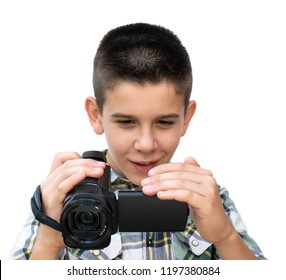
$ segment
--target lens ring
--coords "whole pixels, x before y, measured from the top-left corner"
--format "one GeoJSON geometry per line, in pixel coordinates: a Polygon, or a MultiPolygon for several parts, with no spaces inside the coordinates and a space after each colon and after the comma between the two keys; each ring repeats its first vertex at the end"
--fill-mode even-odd
{"type": "Polygon", "coordinates": [[[63,211],[61,217],[61,222],[62,232],[65,244],[70,247],[75,248],[83,248],[88,249],[103,248],[107,246],[110,242],[111,235],[113,234],[114,221],[113,220],[113,214],[110,207],[106,202],[106,200],[94,199],[95,198],[89,199],[86,198],[77,200],[73,198],[74,199],[70,201],[64,206],[63,211]],[[76,215],[82,212],[90,212],[98,215],[99,219],[99,223],[96,228],[90,227],[79,227],[76,223],[76,215]]]}

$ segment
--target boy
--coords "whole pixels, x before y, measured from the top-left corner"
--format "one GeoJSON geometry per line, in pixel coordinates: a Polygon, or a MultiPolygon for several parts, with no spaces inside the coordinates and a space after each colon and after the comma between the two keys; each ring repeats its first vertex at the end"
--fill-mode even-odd
{"type": "MultiPolygon", "coordinates": [[[[65,246],[61,233],[39,222],[31,215],[13,251],[13,257],[17,259],[174,259],[259,259],[264,258],[257,244],[247,235],[247,231],[226,190],[218,186],[211,172],[201,167],[193,157],[186,157],[183,163],[172,163],[171,159],[179,143],[180,138],[185,134],[196,109],[196,102],[189,100],[192,87],[192,70],[188,54],[178,38],[171,31],[159,26],[139,23],[119,27],[108,32],[100,43],[94,61],[93,83],[95,96],[86,99],[85,108],[92,126],[96,134],[105,134],[108,147],[106,155],[107,163],[112,167],[112,191],[121,190],[141,190],[148,196],[155,195],[162,200],[175,200],[188,203],[190,211],[190,219],[184,232],[151,232],[117,233],[113,235],[109,246],[101,250],[72,249],[65,246]]],[[[49,175],[41,184],[41,191],[43,208],[46,215],[59,222],[64,200],[68,192],[86,177],[99,178],[103,173],[105,163],[89,159],[82,159],[78,153],[69,152],[56,154],[49,175]]]]}

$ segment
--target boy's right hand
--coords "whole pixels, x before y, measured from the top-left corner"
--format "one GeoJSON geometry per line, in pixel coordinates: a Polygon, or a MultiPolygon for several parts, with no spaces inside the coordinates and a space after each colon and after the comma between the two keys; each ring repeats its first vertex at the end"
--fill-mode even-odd
{"type": "MultiPolygon", "coordinates": [[[[78,153],[72,152],[65,152],[63,153],[57,153],[54,159],[49,173],[46,179],[41,184],[41,192],[43,209],[46,215],[59,222],[63,207],[63,203],[66,196],[77,184],[87,177],[91,177],[98,178],[102,176],[106,165],[104,162],[97,161],[93,159],[83,159],[78,153]]],[[[43,243],[44,242],[46,246],[63,247],[63,241],[61,233],[45,225],[41,225],[37,242],[43,243]]]]}
{"type": "Polygon", "coordinates": [[[82,159],[80,155],[74,152],[68,152],[64,153],[60,153],[56,154],[52,164],[51,169],[46,179],[41,183],[41,187],[42,201],[45,214],[50,217],[59,222],[63,206],[64,200],[68,192],[72,190],[77,184],[87,177],[91,177],[98,178],[102,176],[106,165],[104,162],[97,161],[93,159],[82,159]]]}

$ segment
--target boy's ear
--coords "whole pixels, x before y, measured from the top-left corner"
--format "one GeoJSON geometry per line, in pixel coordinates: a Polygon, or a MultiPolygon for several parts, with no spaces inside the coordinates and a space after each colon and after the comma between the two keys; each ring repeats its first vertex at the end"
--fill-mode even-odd
{"type": "Polygon", "coordinates": [[[98,108],[97,104],[96,99],[92,97],[88,97],[85,102],[85,109],[86,111],[91,125],[96,134],[100,135],[104,133],[104,129],[103,127],[101,115],[98,108]]]}
{"type": "Polygon", "coordinates": [[[190,101],[188,106],[186,110],[183,124],[181,136],[184,136],[188,128],[190,122],[195,113],[196,109],[196,102],[192,100],[193,101],[190,101]]]}

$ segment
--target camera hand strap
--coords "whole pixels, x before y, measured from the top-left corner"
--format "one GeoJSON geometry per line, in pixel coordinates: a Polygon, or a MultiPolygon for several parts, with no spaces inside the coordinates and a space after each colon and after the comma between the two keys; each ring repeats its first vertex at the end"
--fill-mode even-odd
{"type": "Polygon", "coordinates": [[[43,210],[42,203],[41,195],[40,184],[36,189],[34,194],[32,198],[31,199],[31,205],[32,211],[36,219],[37,220],[41,223],[46,225],[56,230],[61,232],[61,227],[59,223],[53,219],[49,217],[45,214],[43,210]]]}

